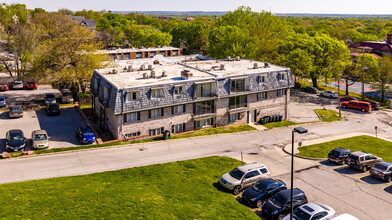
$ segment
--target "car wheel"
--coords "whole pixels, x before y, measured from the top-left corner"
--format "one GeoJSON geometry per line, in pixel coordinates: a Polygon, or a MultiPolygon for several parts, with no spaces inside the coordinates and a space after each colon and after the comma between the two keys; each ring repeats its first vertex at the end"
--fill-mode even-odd
{"type": "Polygon", "coordinates": [[[346,106],[345,105],[342,106],[345,110],[346,106]]]}
{"type": "Polygon", "coordinates": [[[365,109],[361,109],[362,112],[366,112],[366,110],[365,109]]]}
{"type": "Polygon", "coordinates": [[[390,176],[386,178],[387,183],[388,182],[391,182],[392,180],[392,176],[390,176]]]}
{"type": "Polygon", "coordinates": [[[257,208],[261,208],[262,206],[262,200],[260,199],[256,201],[256,206],[257,208]]]}
{"type": "Polygon", "coordinates": [[[342,165],[345,165],[346,163],[346,161],[344,159],[342,162],[342,165]]]}
{"type": "Polygon", "coordinates": [[[240,193],[242,189],[241,190],[241,186],[235,186],[233,189],[233,194],[236,195],[240,193]]]}
{"type": "Polygon", "coordinates": [[[369,169],[368,168],[365,164],[365,166],[363,166],[361,170],[364,172],[365,172],[369,169]]]}
{"type": "Polygon", "coordinates": [[[282,220],[284,216],[283,215],[279,215],[277,219],[280,220],[282,220]]]}

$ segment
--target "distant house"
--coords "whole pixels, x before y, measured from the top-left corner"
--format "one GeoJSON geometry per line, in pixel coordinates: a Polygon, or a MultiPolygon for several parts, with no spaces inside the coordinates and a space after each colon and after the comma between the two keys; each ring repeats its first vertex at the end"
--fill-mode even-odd
{"type": "Polygon", "coordinates": [[[152,58],[157,55],[161,55],[165,57],[177,56],[181,56],[182,54],[182,49],[174,47],[168,46],[164,46],[162,47],[150,47],[152,48],[145,47],[133,48],[117,49],[115,48],[111,50],[102,50],[97,53],[100,53],[107,54],[109,60],[128,60],[137,59],[152,58]]]}
{"type": "Polygon", "coordinates": [[[352,56],[358,56],[364,52],[367,53],[371,54],[377,57],[382,57],[383,55],[387,55],[392,57],[392,33],[387,34],[387,40],[386,42],[380,41],[381,42],[371,41],[366,41],[350,45],[351,53],[352,56]]]}
{"type": "Polygon", "coordinates": [[[95,19],[87,19],[83,16],[69,16],[71,19],[77,21],[79,24],[80,25],[86,28],[91,30],[95,30],[96,28],[96,26],[95,19]]]}
{"type": "Polygon", "coordinates": [[[188,17],[184,20],[189,21],[193,21],[196,20],[192,17],[188,17]]]}

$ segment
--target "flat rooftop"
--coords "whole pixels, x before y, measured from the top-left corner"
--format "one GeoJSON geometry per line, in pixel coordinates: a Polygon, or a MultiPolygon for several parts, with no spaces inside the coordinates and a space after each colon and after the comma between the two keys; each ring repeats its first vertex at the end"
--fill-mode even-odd
{"type": "Polygon", "coordinates": [[[154,47],[136,48],[123,48],[112,50],[99,50],[98,52],[109,54],[119,53],[123,53],[140,52],[144,52],[159,51],[176,50],[180,50],[182,49],[170,46],[166,46],[162,47],[154,47]]]}
{"type": "Polygon", "coordinates": [[[131,62],[121,63],[123,67],[101,69],[95,70],[101,75],[118,88],[136,87],[146,85],[162,84],[180,82],[185,80],[181,76],[181,71],[188,70],[193,75],[188,80],[212,79],[218,77],[232,76],[259,73],[265,73],[273,71],[284,71],[289,68],[268,64],[268,67],[262,62],[242,59],[238,61],[218,60],[213,60],[195,61],[193,57],[188,57],[184,60],[178,63],[179,59],[170,59],[165,61],[178,61],[176,62],[164,62],[160,61],[160,64],[153,64],[154,59],[135,60],[131,62]],[[150,77],[153,70],[155,74],[155,78],[150,77]],[[132,71],[128,72],[127,69],[131,65],[132,71]],[[140,69],[143,64],[144,66],[144,70],[140,69]],[[163,71],[166,76],[162,77],[163,71]],[[113,70],[115,70],[116,74],[113,74],[113,70]],[[152,70],[148,69],[151,65],[152,70]],[[143,77],[147,75],[147,79],[143,77]]]}

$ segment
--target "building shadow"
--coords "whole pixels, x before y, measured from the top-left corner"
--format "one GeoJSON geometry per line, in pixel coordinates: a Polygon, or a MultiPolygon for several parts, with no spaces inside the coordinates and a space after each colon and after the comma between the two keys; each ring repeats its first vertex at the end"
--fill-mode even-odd
{"type": "Polygon", "coordinates": [[[46,115],[46,109],[37,110],[36,113],[39,123],[40,129],[45,130],[50,138],[50,141],[60,142],[64,142],[69,143],[75,145],[79,145],[79,140],[75,137],[75,132],[78,127],[84,125],[84,123],[78,112],[77,112],[75,108],[61,108],[61,113],[57,116],[50,116],[46,115]]]}
{"type": "Polygon", "coordinates": [[[385,182],[381,180],[371,176],[372,175],[370,175],[362,177],[359,179],[367,183],[372,184],[384,184],[385,182]]]}
{"type": "Polygon", "coordinates": [[[362,173],[362,172],[353,168],[349,167],[345,167],[341,168],[336,168],[333,170],[341,174],[349,174],[347,175],[362,173]]]}

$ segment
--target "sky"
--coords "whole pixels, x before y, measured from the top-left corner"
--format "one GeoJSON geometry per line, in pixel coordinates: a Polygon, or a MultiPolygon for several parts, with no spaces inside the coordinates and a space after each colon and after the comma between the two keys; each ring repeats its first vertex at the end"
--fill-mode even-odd
{"type": "Polygon", "coordinates": [[[232,11],[242,5],[251,7],[252,11],[260,12],[263,10],[270,11],[274,13],[309,13],[332,14],[392,14],[392,0],[375,0],[371,1],[367,0],[211,0],[195,0],[191,1],[183,0],[7,0],[3,1],[5,4],[18,3],[25,4],[30,9],[39,8],[43,8],[48,11],[56,11],[60,8],[66,8],[75,11],[84,9],[98,11],[102,9],[116,11],[232,11]]]}

